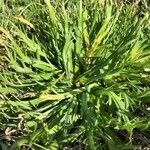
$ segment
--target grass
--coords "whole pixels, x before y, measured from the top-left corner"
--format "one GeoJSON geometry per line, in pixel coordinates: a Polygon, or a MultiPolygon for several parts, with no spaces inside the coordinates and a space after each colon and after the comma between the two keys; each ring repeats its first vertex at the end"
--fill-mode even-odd
{"type": "Polygon", "coordinates": [[[2,0],[3,4],[0,8],[1,11],[0,46],[1,55],[0,76],[0,144],[2,149],[19,149],[48,150],[76,148],[77,149],[88,149],[92,150],[103,149],[117,150],[124,149],[140,149],[149,147],[150,120],[149,116],[150,78],[149,74],[150,70],[150,43],[149,32],[150,34],[149,9],[148,2],[144,0],[137,3],[131,2],[103,1],[77,0],[71,2],[67,0],[59,1],[60,0],[53,1],[43,0],[23,1],[17,0],[5,2],[2,0]]]}

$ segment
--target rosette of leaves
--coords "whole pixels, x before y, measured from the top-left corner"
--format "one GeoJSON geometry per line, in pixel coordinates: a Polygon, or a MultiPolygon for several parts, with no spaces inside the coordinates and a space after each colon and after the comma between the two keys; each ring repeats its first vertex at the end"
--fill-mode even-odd
{"type": "MultiPolygon", "coordinates": [[[[1,132],[5,131],[3,139],[7,140],[6,135],[6,129],[14,132],[7,132],[7,137],[14,142],[10,148],[15,149],[24,146],[30,147],[32,149],[64,149],[77,146],[78,149],[89,149],[93,150],[100,149],[133,149],[134,145],[133,137],[135,131],[148,138],[149,126],[149,98],[150,94],[149,90],[150,80],[149,72],[150,52],[150,43],[148,35],[149,29],[149,16],[148,12],[144,12],[143,16],[139,16],[136,9],[127,4],[121,3],[117,7],[112,1],[105,1],[101,2],[97,1],[80,0],[72,2],[67,1],[59,2],[61,1],[52,2],[45,0],[44,3],[34,3],[24,10],[25,16],[20,15],[9,20],[9,30],[2,27],[0,28],[1,36],[6,40],[1,40],[1,47],[6,50],[3,59],[7,62],[7,66],[2,69],[0,76],[0,91],[1,95],[0,104],[1,105],[0,122],[1,132]],[[35,18],[32,24],[32,16],[29,15],[31,9],[41,21],[35,18]],[[30,19],[30,21],[24,17],[27,15],[30,19]]],[[[6,147],[5,142],[1,143],[1,147],[6,147]]]]}

